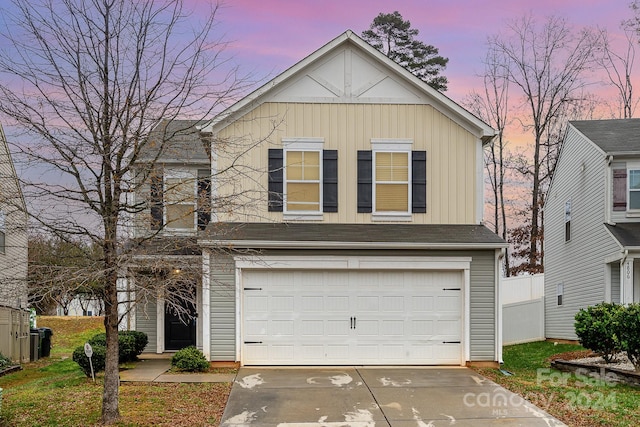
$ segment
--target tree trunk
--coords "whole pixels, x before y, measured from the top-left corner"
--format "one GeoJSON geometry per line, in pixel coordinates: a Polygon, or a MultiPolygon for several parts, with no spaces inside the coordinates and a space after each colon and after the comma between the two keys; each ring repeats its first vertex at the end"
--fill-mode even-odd
{"type": "Polygon", "coordinates": [[[115,240],[105,239],[105,293],[104,297],[105,315],[104,322],[106,334],[106,351],[104,385],[103,393],[102,422],[105,424],[111,424],[117,421],[120,417],[119,408],[119,353],[118,330],[118,317],[117,274],[117,269],[113,267],[117,265],[115,245],[111,244],[115,240]]]}

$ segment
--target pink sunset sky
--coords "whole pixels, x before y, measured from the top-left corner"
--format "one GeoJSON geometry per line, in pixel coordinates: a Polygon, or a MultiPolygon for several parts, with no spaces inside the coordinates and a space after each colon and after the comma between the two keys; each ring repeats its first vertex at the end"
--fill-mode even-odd
{"type": "MultiPolygon", "coordinates": [[[[379,12],[389,13],[397,10],[420,32],[419,39],[438,48],[441,55],[450,58],[445,74],[449,79],[448,96],[459,102],[473,89],[481,90],[481,80],[476,77],[482,71],[487,37],[501,32],[507,22],[531,13],[540,21],[550,15],[562,16],[575,26],[598,26],[607,29],[612,36],[623,37],[618,25],[632,16],[628,0],[495,0],[320,0],[228,0],[217,14],[220,21],[219,29],[231,43],[229,51],[244,71],[254,70],[258,76],[272,78],[349,28],[358,34],[366,29],[379,12]]],[[[188,5],[198,9],[208,6],[209,0],[186,0],[188,5]]]]}

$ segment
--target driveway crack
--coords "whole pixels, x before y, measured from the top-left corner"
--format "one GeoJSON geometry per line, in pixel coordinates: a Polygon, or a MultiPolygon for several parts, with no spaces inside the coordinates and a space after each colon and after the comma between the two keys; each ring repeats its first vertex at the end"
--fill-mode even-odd
{"type": "Polygon", "coordinates": [[[355,370],[362,381],[362,382],[370,393],[373,399],[373,400],[382,414],[387,424],[387,425],[391,426],[390,420],[389,420],[380,403],[377,399],[370,386],[369,386],[358,368],[359,367],[354,367],[355,370]]]}

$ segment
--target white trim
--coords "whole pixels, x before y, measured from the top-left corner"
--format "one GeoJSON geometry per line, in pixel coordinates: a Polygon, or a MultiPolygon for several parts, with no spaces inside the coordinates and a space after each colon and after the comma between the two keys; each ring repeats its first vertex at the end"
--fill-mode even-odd
{"type": "MultiPolygon", "coordinates": [[[[486,188],[484,180],[484,157],[483,144],[481,143],[476,146],[476,188],[474,193],[476,197],[476,224],[482,224],[484,220],[484,212],[485,190],[486,188]]],[[[491,141],[495,140],[495,136],[491,141]]]]}
{"type": "Polygon", "coordinates": [[[300,211],[294,211],[290,212],[283,212],[283,221],[322,221],[324,217],[322,213],[312,212],[308,213],[304,213],[300,211]]]}
{"type": "Polygon", "coordinates": [[[627,176],[627,186],[626,190],[627,204],[627,217],[640,217],[640,207],[635,208],[631,208],[631,192],[640,193],[640,189],[631,189],[631,172],[634,171],[640,173],[640,162],[626,162],[627,176]]]}
{"type": "Polygon", "coordinates": [[[201,319],[202,327],[202,351],[207,361],[211,361],[211,320],[210,316],[211,312],[210,300],[211,296],[210,289],[210,284],[211,280],[210,273],[210,251],[206,249],[202,251],[202,299],[201,312],[198,319],[201,319]]]}
{"type": "Polygon", "coordinates": [[[372,150],[393,152],[398,151],[411,151],[413,146],[413,139],[399,138],[387,138],[383,139],[379,138],[374,138],[370,139],[372,150]]]}
{"type": "Polygon", "coordinates": [[[242,284],[243,270],[276,270],[281,269],[304,270],[395,270],[444,271],[458,271],[464,274],[461,317],[462,336],[461,349],[461,366],[465,366],[470,359],[470,272],[472,257],[430,257],[352,256],[235,256],[236,273],[236,359],[243,364],[242,345],[242,296],[243,282],[242,284]]]}
{"type": "Polygon", "coordinates": [[[372,219],[377,216],[381,217],[406,216],[412,217],[412,153],[411,149],[412,140],[371,140],[372,152],[372,165],[371,169],[372,195],[372,211],[371,215],[372,219]],[[406,154],[407,158],[407,181],[385,181],[376,179],[377,161],[377,153],[391,153],[406,154]],[[383,185],[407,185],[407,209],[402,211],[377,211],[376,195],[378,184],[383,185]]]}
{"type": "Polygon", "coordinates": [[[319,151],[323,149],[324,143],[324,137],[287,137],[282,139],[282,145],[284,150],[305,151],[319,151]]]}
{"type": "Polygon", "coordinates": [[[497,363],[503,363],[502,353],[503,341],[503,308],[501,286],[501,279],[502,277],[500,269],[505,250],[495,250],[495,263],[494,267],[495,295],[494,299],[496,304],[495,311],[496,322],[494,327],[496,332],[495,347],[495,352],[497,363]]]}
{"type": "Polygon", "coordinates": [[[461,347],[464,357],[461,358],[461,366],[465,366],[467,361],[471,361],[471,355],[470,320],[471,303],[470,292],[470,262],[464,270],[464,293],[463,297],[464,305],[462,316],[463,317],[461,322],[464,329],[462,336],[464,337],[461,347]]]}
{"type": "Polygon", "coordinates": [[[160,289],[158,293],[156,308],[156,353],[161,354],[164,352],[165,332],[164,324],[165,310],[165,300],[164,295],[160,289]]]}
{"type": "Polygon", "coordinates": [[[236,286],[235,291],[235,327],[236,331],[235,344],[235,350],[236,354],[235,359],[237,361],[241,361],[242,342],[241,339],[243,331],[242,330],[242,319],[241,314],[244,309],[242,305],[243,301],[242,296],[243,283],[241,271],[236,262],[235,275],[235,282],[236,286]]]}
{"type": "Polygon", "coordinates": [[[458,270],[469,269],[473,257],[421,257],[417,256],[411,257],[375,256],[267,256],[247,256],[239,255],[234,257],[237,269],[292,269],[361,270],[381,269],[386,270],[458,270]]]}
{"type": "MultiPolygon", "coordinates": [[[[283,215],[303,220],[317,220],[318,215],[322,220],[323,206],[323,155],[322,146],[323,142],[319,142],[311,139],[300,141],[304,138],[298,138],[301,140],[291,141],[283,150],[283,215]],[[290,151],[301,152],[313,152],[318,154],[318,180],[307,180],[303,179],[295,180],[289,180],[287,176],[287,156],[290,151]],[[294,183],[307,183],[312,184],[317,182],[318,186],[318,210],[288,210],[288,186],[289,182],[294,183]]],[[[303,202],[293,202],[299,204],[306,204],[303,202]]],[[[283,138],[283,147],[286,141],[283,138]]]]}
{"type": "Polygon", "coordinates": [[[400,212],[399,213],[391,212],[384,213],[380,212],[372,212],[371,217],[372,222],[410,222],[414,219],[412,213],[408,213],[400,212]]]}

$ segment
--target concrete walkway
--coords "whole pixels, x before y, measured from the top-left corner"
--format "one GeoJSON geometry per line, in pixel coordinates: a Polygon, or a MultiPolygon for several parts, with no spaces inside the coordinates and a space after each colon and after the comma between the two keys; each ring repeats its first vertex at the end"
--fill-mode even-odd
{"type": "Polygon", "coordinates": [[[432,368],[412,367],[388,368],[337,367],[331,368],[241,368],[232,389],[221,423],[221,427],[258,427],[269,426],[290,427],[434,427],[455,425],[464,427],[501,426],[541,426],[550,427],[565,426],[561,422],[517,395],[501,387],[467,368],[432,368]]]}
{"type": "Polygon", "coordinates": [[[233,382],[237,374],[231,373],[177,373],[175,374],[166,372],[171,368],[170,359],[154,357],[152,358],[145,358],[136,363],[132,369],[125,370],[120,372],[120,382],[147,382],[170,383],[204,383],[233,382]]]}

